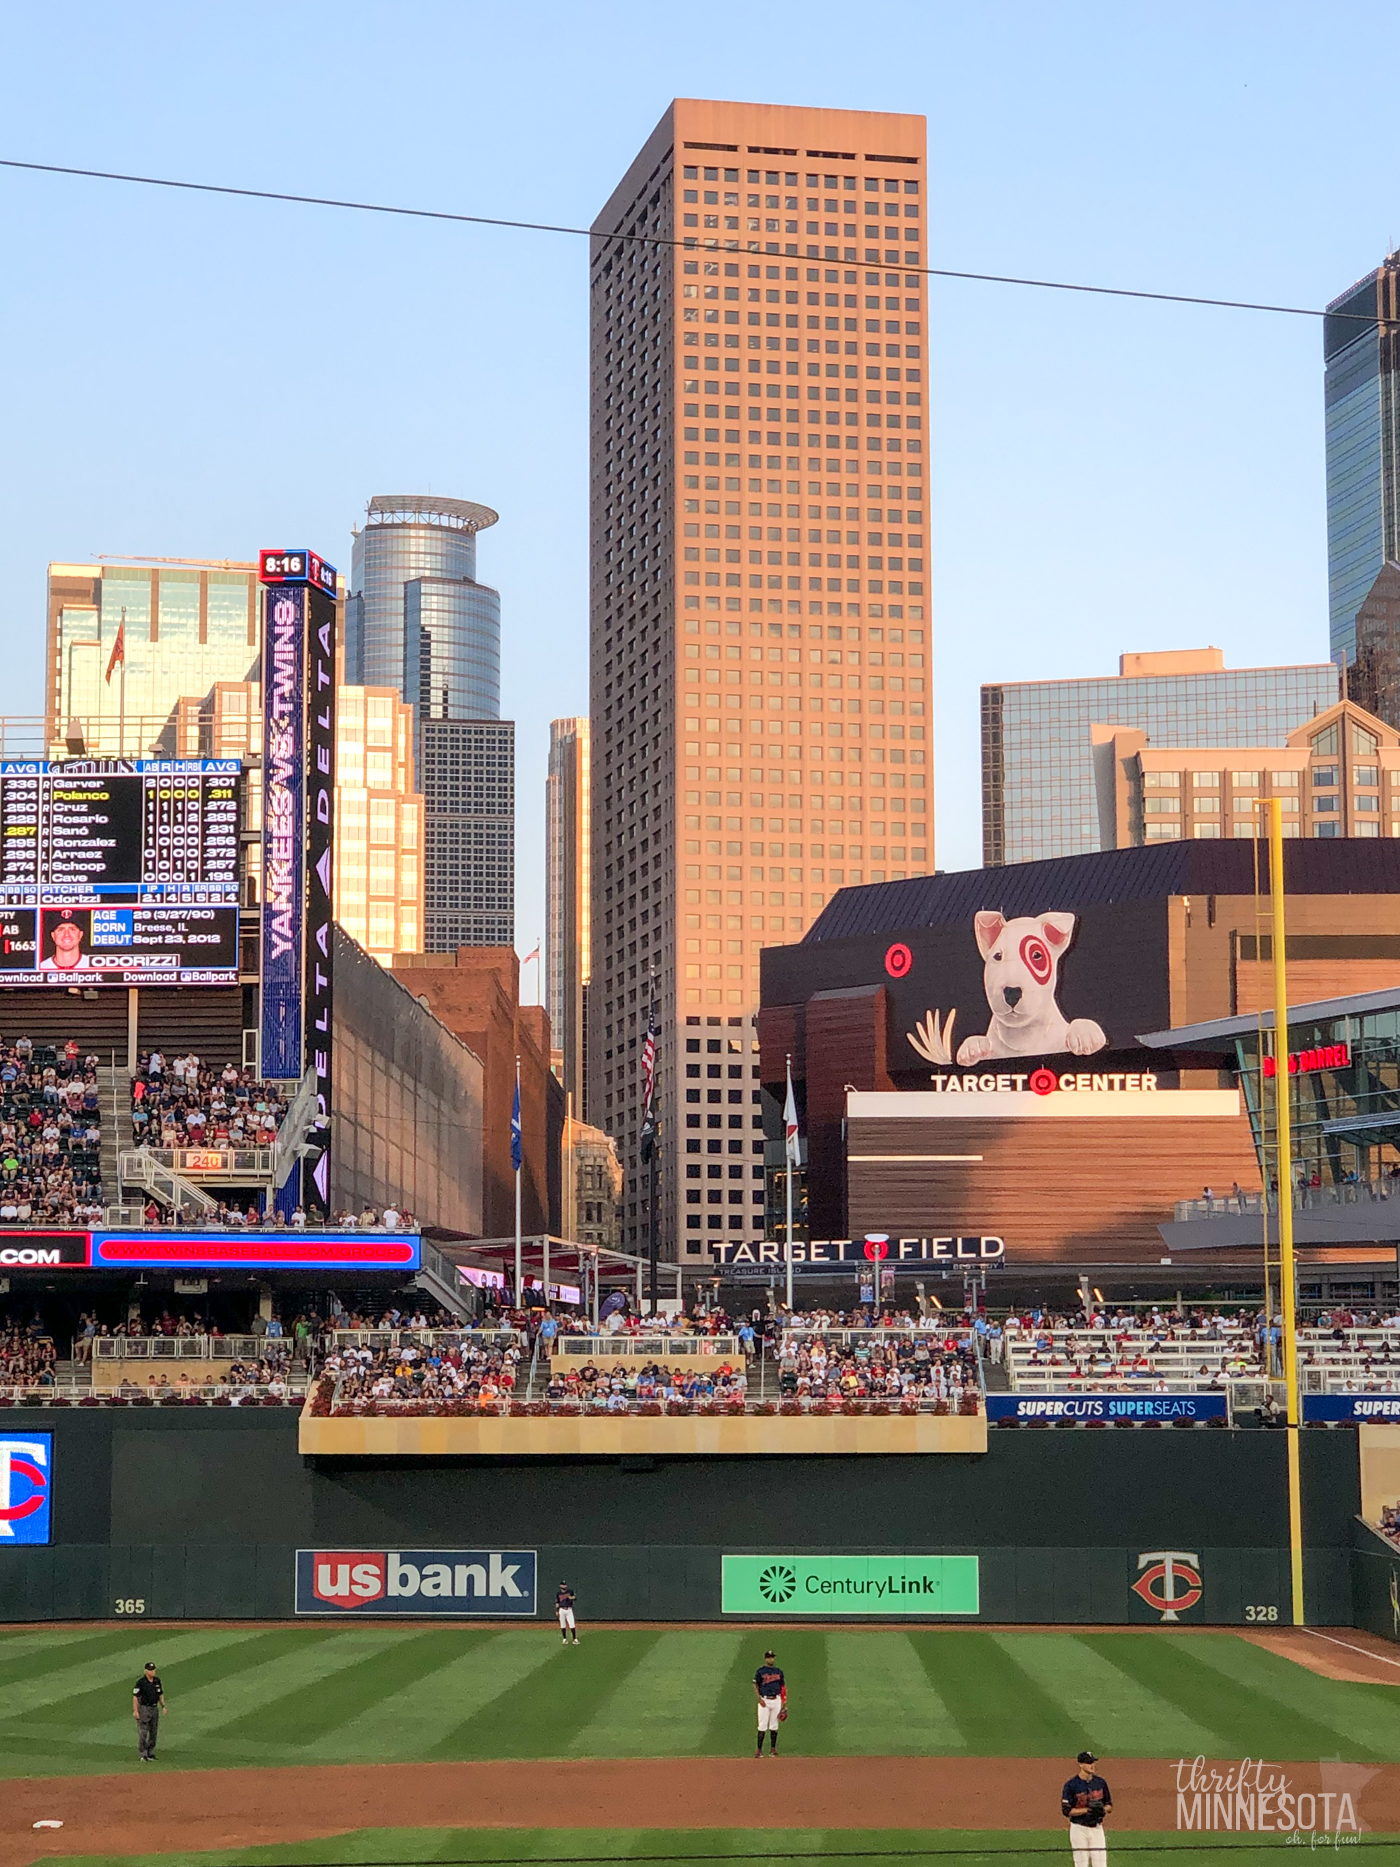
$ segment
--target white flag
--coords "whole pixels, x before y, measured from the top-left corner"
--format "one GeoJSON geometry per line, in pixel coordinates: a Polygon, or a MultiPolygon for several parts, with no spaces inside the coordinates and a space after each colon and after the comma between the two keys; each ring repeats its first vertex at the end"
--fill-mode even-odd
{"type": "Polygon", "coordinates": [[[787,1068],[787,1090],[784,1114],[785,1128],[785,1150],[787,1163],[794,1167],[800,1165],[800,1152],[797,1111],[789,1058],[787,1068]]]}

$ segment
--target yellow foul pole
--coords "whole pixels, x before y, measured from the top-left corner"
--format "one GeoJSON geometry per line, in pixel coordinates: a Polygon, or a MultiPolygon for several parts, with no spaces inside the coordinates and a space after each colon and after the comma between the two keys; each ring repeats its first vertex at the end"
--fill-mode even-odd
{"type": "Polygon", "coordinates": [[[1294,1625],[1305,1625],[1300,1462],[1300,1411],[1298,1385],[1296,1325],[1296,1284],[1293,1236],[1294,1195],[1291,1152],[1291,1099],[1284,907],[1283,845],[1281,799],[1271,798],[1269,831],[1275,1014],[1274,1021],[1275,1094],[1281,1298],[1287,1416],[1287,1456],[1292,1615],[1294,1625]]]}

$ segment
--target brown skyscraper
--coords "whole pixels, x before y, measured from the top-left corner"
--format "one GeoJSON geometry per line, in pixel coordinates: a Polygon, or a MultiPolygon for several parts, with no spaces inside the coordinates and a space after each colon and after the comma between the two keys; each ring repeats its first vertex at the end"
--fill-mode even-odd
{"type": "Polygon", "coordinates": [[[927,458],[924,261],[927,196],[924,118],[676,99],[595,222],[591,272],[591,643],[593,940],[588,1052],[590,1118],[616,1137],[624,1169],[623,1244],[640,1249],[647,1239],[647,1171],[638,1161],[642,1048],[653,971],[658,997],[659,1230],[662,1255],[696,1262],[714,1239],[763,1235],[765,1168],[755,1032],[759,948],[797,937],[840,885],[925,873],[932,865],[931,683],[925,568],[927,458]]]}

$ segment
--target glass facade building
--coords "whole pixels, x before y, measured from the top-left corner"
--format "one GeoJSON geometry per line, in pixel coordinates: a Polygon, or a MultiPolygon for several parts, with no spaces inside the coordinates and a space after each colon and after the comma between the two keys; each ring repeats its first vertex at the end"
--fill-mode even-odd
{"type": "Polygon", "coordinates": [[[355,533],[352,546],[351,585],[346,624],[346,675],[352,683],[395,687],[416,707],[429,695],[433,717],[464,718],[499,717],[499,592],[476,582],[476,532],[498,521],[496,512],[479,504],[424,495],[379,495],[370,500],[366,524],[355,533]],[[410,640],[408,585],[417,584],[412,600],[417,632],[410,640]]]}
{"type": "Polygon", "coordinates": [[[75,749],[102,756],[175,755],[182,710],[206,704],[217,682],[243,682],[257,676],[260,638],[256,565],[50,565],[48,575],[47,737],[51,748],[62,754],[71,738],[75,749]]]}
{"type": "Polygon", "coordinates": [[[1294,730],[1339,699],[1340,672],[1330,663],[1262,669],[1227,670],[1217,650],[1196,655],[1123,657],[1137,671],[1104,678],[986,685],[982,689],[983,861],[988,866],[1088,853],[1117,846],[1112,823],[1102,820],[1095,760],[1105,728],[1137,728],[1157,748],[1282,746],[1294,730]],[[1157,663],[1204,663],[1197,671],[1151,671],[1157,663]]]}
{"type": "Polygon", "coordinates": [[[424,796],[422,951],[443,952],[464,945],[511,945],[514,940],[514,727],[500,716],[500,593],[476,580],[476,532],[497,522],[497,513],[482,505],[427,495],[380,495],[370,500],[366,524],[355,533],[346,621],[346,670],[349,681],[394,687],[415,713],[418,773],[424,796]]]}
{"type": "Polygon", "coordinates": [[[1397,251],[1374,272],[1331,303],[1324,321],[1326,460],[1329,573],[1329,631],[1333,659],[1354,661],[1356,617],[1384,564],[1400,557],[1400,325],[1400,255],[1397,251]]]}

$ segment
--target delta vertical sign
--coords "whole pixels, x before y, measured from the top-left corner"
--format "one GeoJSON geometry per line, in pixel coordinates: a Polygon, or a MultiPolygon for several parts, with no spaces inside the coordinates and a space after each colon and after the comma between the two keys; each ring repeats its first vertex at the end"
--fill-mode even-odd
{"type": "MultiPolygon", "coordinates": [[[[335,600],[337,572],[309,550],[261,551],[260,580],[263,585],[264,804],[261,1071],[266,1079],[294,1081],[314,1067],[322,1132],[328,1137],[333,985],[330,951],[334,877],[335,691],[335,600]]],[[[323,1148],[301,1189],[303,1203],[324,1213],[329,1212],[329,1153],[323,1148]]]]}

